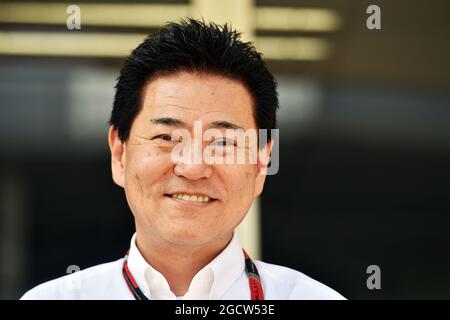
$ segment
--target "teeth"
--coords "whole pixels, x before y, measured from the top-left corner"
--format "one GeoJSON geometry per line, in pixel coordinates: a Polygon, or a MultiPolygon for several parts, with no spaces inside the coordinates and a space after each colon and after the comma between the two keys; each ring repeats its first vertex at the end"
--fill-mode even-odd
{"type": "Polygon", "coordinates": [[[173,197],[179,199],[196,202],[206,202],[210,201],[210,198],[208,196],[196,195],[178,194],[173,194],[173,197]]]}

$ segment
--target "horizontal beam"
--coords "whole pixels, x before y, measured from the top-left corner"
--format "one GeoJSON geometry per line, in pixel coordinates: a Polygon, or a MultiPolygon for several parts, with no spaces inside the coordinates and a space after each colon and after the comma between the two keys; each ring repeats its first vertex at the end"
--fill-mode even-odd
{"type": "MultiPolygon", "coordinates": [[[[169,5],[155,4],[136,4],[106,3],[102,4],[82,3],[79,5],[81,13],[81,24],[88,26],[142,27],[159,27],[170,21],[175,21],[192,14],[195,8],[188,5],[173,4],[169,5]]],[[[341,25],[341,17],[336,11],[324,8],[263,7],[255,7],[253,11],[255,24],[253,28],[257,30],[326,32],[336,31],[341,25]]],[[[66,11],[69,4],[59,3],[47,3],[43,2],[23,3],[5,2],[0,4],[0,21],[1,23],[65,25],[69,15],[66,11]]]]}
{"type": "MultiPolygon", "coordinates": [[[[103,4],[81,3],[80,6],[81,25],[100,26],[129,27],[159,27],[170,21],[176,20],[189,15],[189,6],[183,5],[135,4],[114,4],[116,3],[103,4]]],[[[15,23],[61,25],[65,26],[70,13],[65,12],[70,5],[61,3],[10,3],[0,3],[0,22],[5,23],[15,23]]]]}
{"type": "Polygon", "coordinates": [[[293,31],[318,32],[330,32],[337,31],[340,27],[342,23],[340,15],[334,10],[322,8],[300,8],[278,7],[261,7],[256,9],[256,15],[255,28],[258,30],[293,31]]]}
{"type": "MultiPolygon", "coordinates": [[[[121,58],[127,56],[137,45],[143,41],[147,34],[109,33],[85,33],[77,31],[55,32],[41,32],[19,31],[8,32],[0,31],[0,55],[25,56],[57,56],[121,58]]],[[[319,60],[326,59],[330,53],[330,46],[326,39],[315,37],[257,37],[255,43],[257,50],[263,53],[264,58],[278,60],[319,60]]]]}

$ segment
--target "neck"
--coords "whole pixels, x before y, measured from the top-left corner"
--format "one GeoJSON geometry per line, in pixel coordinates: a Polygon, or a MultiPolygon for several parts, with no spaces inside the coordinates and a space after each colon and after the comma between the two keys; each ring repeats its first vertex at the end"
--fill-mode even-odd
{"type": "Polygon", "coordinates": [[[156,270],[160,272],[165,277],[169,284],[171,291],[177,296],[182,296],[188,291],[191,281],[198,272],[215,258],[228,244],[232,238],[232,234],[226,236],[214,242],[206,244],[193,246],[176,244],[164,240],[160,238],[156,238],[147,233],[137,231],[136,240],[136,245],[146,261],[156,270]]]}

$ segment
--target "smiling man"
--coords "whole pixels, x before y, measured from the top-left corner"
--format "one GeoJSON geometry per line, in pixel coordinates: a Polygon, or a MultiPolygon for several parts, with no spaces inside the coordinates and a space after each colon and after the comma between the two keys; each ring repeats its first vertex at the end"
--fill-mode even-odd
{"type": "Polygon", "coordinates": [[[275,129],[278,104],[276,84],[260,55],[251,44],[242,42],[238,34],[228,28],[189,19],[178,23],[169,24],[157,34],[149,37],[131,53],[124,65],[118,79],[108,139],[111,152],[112,174],[115,183],[124,188],[127,201],[135,219],[136,233],[132,238],[128,255],[117,261],[97,266],[42,284],[25,294],[24,299],[318,299],[343,299],[335,291],[295,270],[251,259],[243,249],[234,231],[246,215],[254,199],[261,194],[266,176],[267,160],[273,146],[269,130],[268,141],[258,140],[256,148],[252,148],[252,139],[239,139],[239,134],[227,134],[231,132],[256,132],[260,129],[275,129]],[[219,161],[230,155],[243,155],[247,161],[219,161]],[[205,154],[214,155],[215,161],[206,161],[205,154]],[[175,150],[181,146],[182,157],[176,157],[175,150]]]}

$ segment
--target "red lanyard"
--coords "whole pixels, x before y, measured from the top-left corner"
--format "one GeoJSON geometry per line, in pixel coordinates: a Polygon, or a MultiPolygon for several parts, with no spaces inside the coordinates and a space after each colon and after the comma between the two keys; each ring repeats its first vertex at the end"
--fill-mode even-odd
{"type": "MultiPolygon", "coordinates": [[[[264,300],[264,296],[261,282],[259,274],[255,264],[248,255],[245,250],[243,250],[245,261],[245,271],[249,280],[249,284],[251,296],[251,300],[264,300]]],[[[127,264],[128,256],[128,252],[124,258],[123,268],[122,269],[123,275],[128,286],[128,287],[136,300],[148,300],[147,296],[141,291],[138,285],[134,279],[128,267],[128,262],[127,264]]]]}

